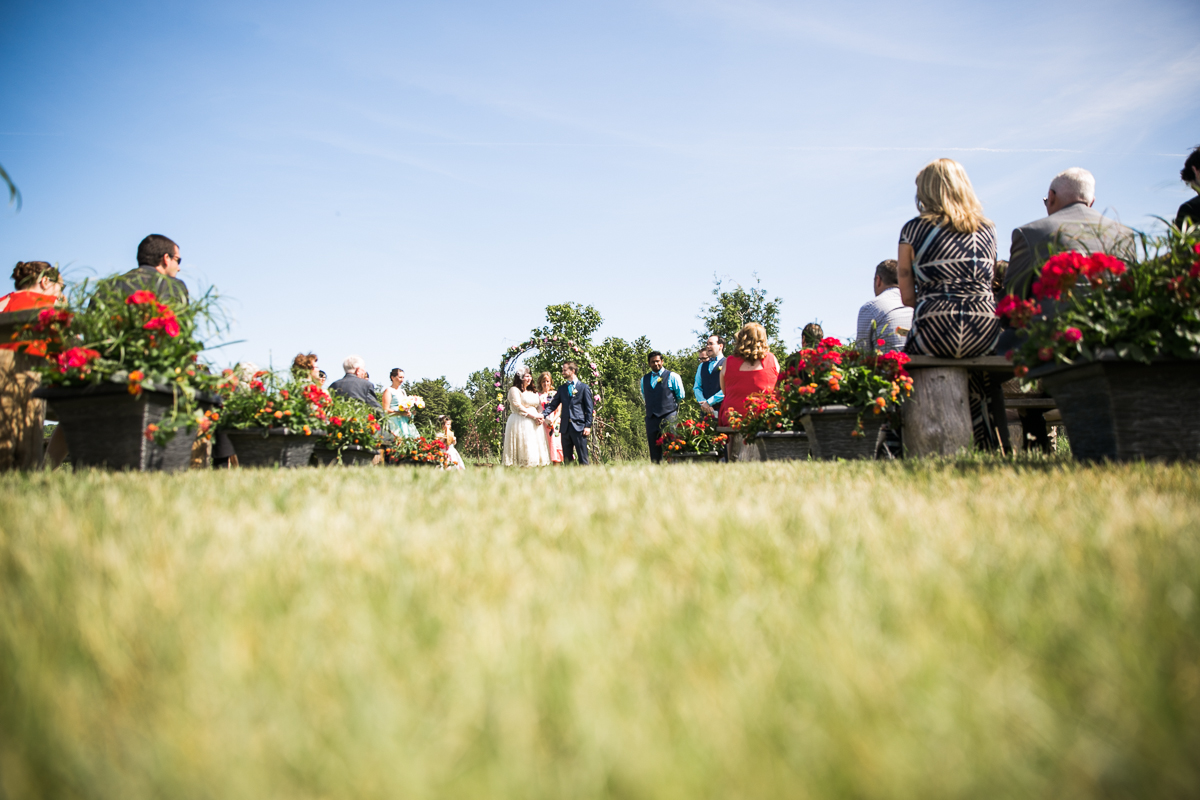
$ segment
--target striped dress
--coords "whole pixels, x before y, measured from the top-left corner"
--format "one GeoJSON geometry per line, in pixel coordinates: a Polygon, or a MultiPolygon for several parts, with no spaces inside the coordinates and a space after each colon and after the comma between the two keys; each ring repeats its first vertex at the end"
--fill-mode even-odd
{"type": "MultiPolygon", "coordinates": [[[[914,252],[913,272],[916,295],[916,306],[905,352],[944,358],[967,358],[992,354],[1001,330],[992,285],[996,256],[996,236],[994,227],[987,225],[972,233],[960,233],[948,228],[939,228],[931,221],[915,218],[903,225],[899,243],[911,245],[914,252]]],[[[994,447],[997,439],[994,429],[1005,422],[990,419],[988,400],[992,392],[991,379],[986,373],[971,373],[969,383],[971,411],[975,442],[978,447],[994,447]]]]}

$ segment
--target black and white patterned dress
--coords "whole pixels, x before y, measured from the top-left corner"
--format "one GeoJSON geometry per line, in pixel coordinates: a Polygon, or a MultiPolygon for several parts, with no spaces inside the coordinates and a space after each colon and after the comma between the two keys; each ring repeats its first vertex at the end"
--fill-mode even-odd
{"type": "Polygon", "coordinates": [[[996,255],[996,236],[993,226],[984,226],[974,233],[960,233],[947,228],[938,229],[932,221],[916,218],[907,222],[901,230],[900,243],[908,243],[914,250],[913,271],[917,302],[905,352],[947,358],[967,358],[991,353],[1001,330],[996,314],[992,284],[996,255]]]}
{"type": "MultiPolygon", "coordinates": [[[[995,228],[986,224],[973,233],[961,233],[948,228],[938,228],[932,221],[916,218],[906,223],[901,230],[900,243],[908,243],[914,250],[913,272],[916,295],[916,306],[905,352],[944,358],[967,358],[991,354],[1001,331],[992,285],[996,256],[995,228]]],[[[988,401],[993,389],[987,373],[971,373],[969,382],[971,411],[976,445],[982,447],[995,446],[995,424],[989,414],[988,401]]]]}

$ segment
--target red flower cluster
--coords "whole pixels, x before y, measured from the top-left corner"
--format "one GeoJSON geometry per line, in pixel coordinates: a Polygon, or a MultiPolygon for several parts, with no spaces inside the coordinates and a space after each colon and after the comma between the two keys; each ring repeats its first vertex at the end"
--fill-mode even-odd
{"type": "Polygon", "coordinates": [[[37,332],[44,332],[69,325],[73,319],[73,314],[69,311],[50,308],[46,308],[39,313],[37,322],[33,324],[33,329],[37,332]]]}
{"type": "Polygon", "coordinates": [[[1009,325],[1016,328],[1024,328],[1033,317],[1041,313],[1041,306],[1032,300],[1023,300],[1013,295],[1008,295],[1000,300],[997,305],[995,313],[1009,325]]]}
{"type": "Polygon", "coordinates": [[[81,374],[86,373],[89,363],[100,356],[99,351],[80,347],[74,347],[59,354],[56,358],[60,373],[65,374],[71,369],[76,368],[81,369],[81,374]]]}
{"type": "Polygon", "coordinates": [[[147,330],[161,330],[169,337],[177,337],[180,332],[178,321],[173,311],[166,305],[157,301],[156,295],[152,292],[145,290],[139,290],[127,297],[125,303],[129,305],[145,305],[150,304],[154,305],[157,315],[148,320],[142,327],[147,330]]]}
{"type": "Polygon", "coordinates": [[[1047,299],[1060,300],[1063,292],[1073,287],[1080,277],[1085,277],[1094,288],[1103,285],[1105,273],[1115,276],[1126,273],[1126,266],[1120,259],[1101,253],[1088,256],[1074,251],[1070,251],[1054,255],[1046,261],[1041,270],[1040,277],[1032,283],[1031,290],[1036,299],[1042,300],[1047,299]]]}

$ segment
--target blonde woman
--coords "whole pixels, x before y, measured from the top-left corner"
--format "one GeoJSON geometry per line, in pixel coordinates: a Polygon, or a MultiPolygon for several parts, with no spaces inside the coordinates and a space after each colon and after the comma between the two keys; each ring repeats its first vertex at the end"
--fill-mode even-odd
{"type": "MultiPolygon", "coordinates": [[[[906,347],[906,353],[958,359],[991,354],[1000,332],[992,286],[996,255],[996,234],[992,222],[986,218],[963,166],[950,159],[938,159],[926,165],[916,177],[918,216],[903,225],[898,248],[898,278],[903,303],[915,309],[906,347]]],[[[977,446],[994,445],[995,435],[986,400],[992,388],[986,374],[972,376],[970,402],[977,446]]]]}
{"type": "Polygon", "coordinates": [[[769,349],[766,332],[761,324],[751,322],[746,324],[736,335],[732,354],[727,357],[720,379],[721,387],[724,394],[719,419],[720,426],[729,426],[729,412],[734,411],[744,415],[746,399],[752,394],[774,389],[780,372],[779,362],[769,349]]]}

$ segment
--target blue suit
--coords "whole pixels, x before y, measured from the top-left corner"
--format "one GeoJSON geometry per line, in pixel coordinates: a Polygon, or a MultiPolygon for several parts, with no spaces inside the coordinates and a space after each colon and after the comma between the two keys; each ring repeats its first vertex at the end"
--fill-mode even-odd
{"type": "Polygon", "coordinates": [[[578,450],[578,463],[585,465],[589,464],[587,437],[583,435],[583,429],[593,427],[594,402],[590,388],[585,384],[577,380],[572,383],[565,383],[559,387],[554,398],[547,406],[543,415],[548,418],[561,405],[560,430],[562,442],[564,463],[573,463],[575,454],[578,450]]]}

